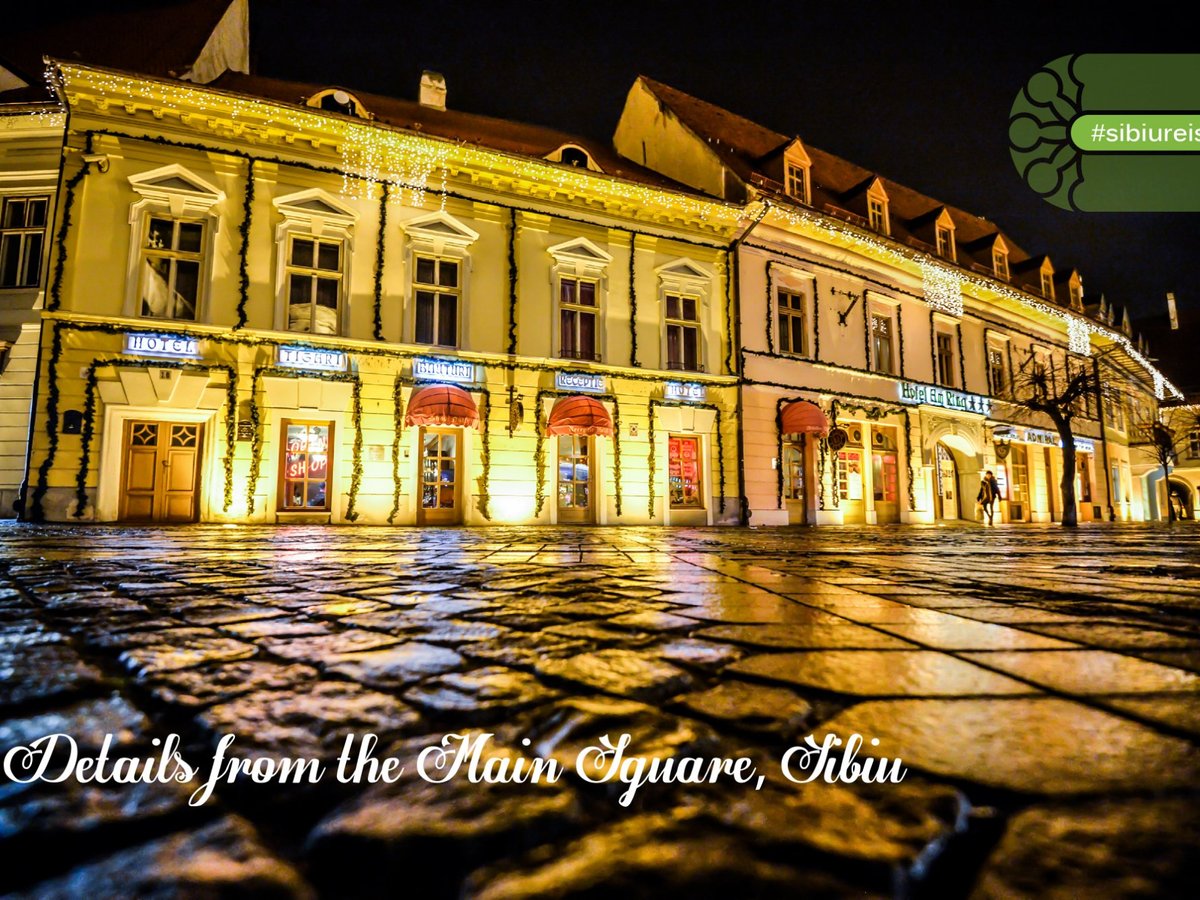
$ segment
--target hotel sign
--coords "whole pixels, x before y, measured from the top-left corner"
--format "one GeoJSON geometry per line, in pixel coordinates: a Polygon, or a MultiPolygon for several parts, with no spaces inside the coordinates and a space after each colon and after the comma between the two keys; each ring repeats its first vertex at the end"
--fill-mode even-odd
{"type": "Polygon", "coordinates": [[[412,366],[412,375],[414,379],[461,383],[474,383],[476,379],[475,364],[467,361],[426,358],[414,358],[412,366]]]}
{"type": "Polygon", "coordinates": [[[687,402],[703,402],[706,398],[707,389],[705,385],[674,382],[667,382],[664,389],[664,399],[687,402]]]}
{"type": "Polygon", "coordinates": [[[947,389],[938,386],[901,382],[899,386],[899,398],[902,402],[912,404],[931,405],[954,411],[989,415],[991,410],[991,399],[986,397],[947,389]]]}
{"type": "Polygon", "coordinates": [[[576,391],[590,393],[604,393],[605,389],[604,379],[603,375],[572,372],[557,371],[555,375],[555,388],[564,391],[576,391]]]}
{"type": "Polygon", "coordinates": [[[124,334],[124,352],[128,354],[172,358],[196,358],[200,356],[198,339],[180,335],[136,333],[129,332],[124,334]]]}
{"type": "Polygon", "coordinates": [[[345,371],[347,367],[347,361],[346,354],[340,351],[313,348],[289,346],[279,346],[277,353],[277,364],[282,367],[319,371],[345,371]]]}

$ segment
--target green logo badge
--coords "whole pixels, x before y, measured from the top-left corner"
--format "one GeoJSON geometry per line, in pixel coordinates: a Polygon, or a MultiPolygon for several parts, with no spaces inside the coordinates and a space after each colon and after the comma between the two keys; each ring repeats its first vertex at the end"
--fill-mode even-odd
{"type": "Polygon", "coordinates": [[[1200,54],[1084,54],[1058,58],[1033,75],[1015,98],[1011,112],[1009,136],[1011,155],[1019,173],[1031,188],[1050,203],[1070,210],[1096,212],[1167,212],[1200,211],[1200,54]]]}

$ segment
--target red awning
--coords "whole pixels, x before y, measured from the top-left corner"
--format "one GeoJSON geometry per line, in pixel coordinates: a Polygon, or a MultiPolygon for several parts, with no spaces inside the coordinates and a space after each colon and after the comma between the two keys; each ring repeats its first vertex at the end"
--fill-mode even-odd
{"type": "Polygon", "coordinates": [[[414,393],[409,404],[405,420],[406,426],[421,425],[444,425],[478,427],[479,418],[477,408],[471,396],[463,388],[447,385],[432,385],[420,389],[414,393]]]}
{"type": "Polygon", "coordinates": [[[595,398],[583,396],[571,396],[557,400],[551,412],[546,430],[547,435],[598,435],[612,437],[614,432],[612,420],[604,406],[595,398]]]}
{"type": "Polygon", "coordinates": [[[830,428],[824,414],[818,406],[808,401],[793,401],[782,409],[782,434],[804,434],[825,435],[830,428]]]}

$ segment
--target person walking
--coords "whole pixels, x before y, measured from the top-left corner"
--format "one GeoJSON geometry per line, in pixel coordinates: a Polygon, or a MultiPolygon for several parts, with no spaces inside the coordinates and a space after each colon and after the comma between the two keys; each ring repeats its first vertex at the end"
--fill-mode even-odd
{"type": "Polygon", "coordinates": [[[977,499],[987,517],[988,525],[994,524],[994,508],[999,495],[999,484],[992,472],[988,469],[982,479],[977,499]]]}

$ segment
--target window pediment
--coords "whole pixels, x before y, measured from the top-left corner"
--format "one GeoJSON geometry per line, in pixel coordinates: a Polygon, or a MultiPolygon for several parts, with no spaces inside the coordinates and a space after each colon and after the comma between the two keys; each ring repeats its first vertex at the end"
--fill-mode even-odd
{"type": "Polygon", "coordinates": [[[547,248],[547,252],[553,257],[557,266],[581,274],[600,275],[614,257],[592,242],[584,238],[577,238],[547,248]]]}
{"type": "Polygon", "coordinates": [[[357,221],[357,211],[323,190],[314,188],[276,198],[272,201],[273,205],[284,218],[287,223],[305,228],[319,237],[328,226],[347,233],[357,221]]]}
{"type": "Polygon", "coordinates": [[[663,280],[673,280],[701,282],[706,284],[711,281],[711,273],[692,261],[684,259],[678,259],[657,268],[656,273],[663,280]]]}
{"type": "Polygon", "coordinates": [[[219,203],[226,199],[224,191],[177,164],[173,164],[129,177],[130,186],[142,199],[131,208],[130,220],[131,224],[141,207],[148,203],[162,204],[168,207],[174,216],[208,214],[219,203]]]}
{"type": "Polygon", "coordinates": [[[426,243],[438,248],[448,246],[463,251],[479,238],[479,233],[463,224],[445,212],[441,211],[409,220],[400,226],[410,239],[426,243]]]}

